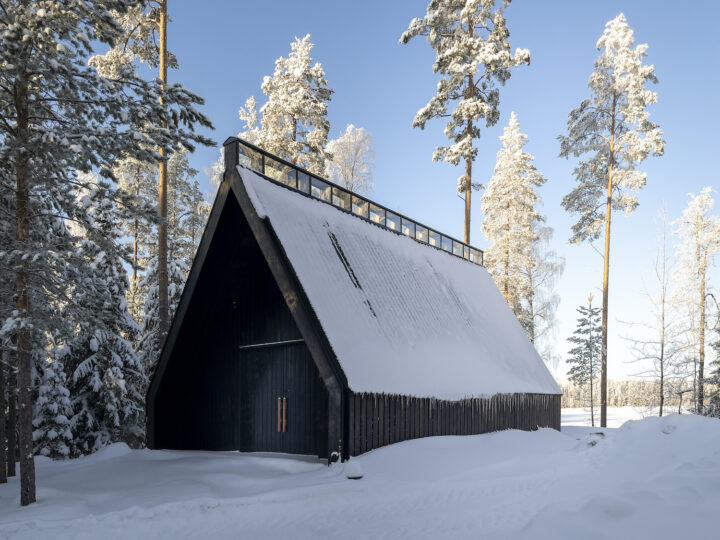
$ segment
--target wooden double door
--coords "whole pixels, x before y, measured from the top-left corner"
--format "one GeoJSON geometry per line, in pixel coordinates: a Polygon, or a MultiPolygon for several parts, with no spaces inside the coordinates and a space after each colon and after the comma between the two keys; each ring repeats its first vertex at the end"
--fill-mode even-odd
{"type": "Polygon", "coordinates": [[[255,347],[244,347],[239,351],[242,368],[242,450],[253,452],[274,452],[324,456],[327,452],[327,392],[307,348],[302,340],[293,340],[286,342],[255,347]]]}

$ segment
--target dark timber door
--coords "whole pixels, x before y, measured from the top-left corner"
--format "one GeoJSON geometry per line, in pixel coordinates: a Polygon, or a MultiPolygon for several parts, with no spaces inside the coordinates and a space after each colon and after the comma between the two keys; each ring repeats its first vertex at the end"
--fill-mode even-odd
{"type": "Polygon", "coordinates": [[[327,432],[327,392],[304,342],[298,339],[294,342],[256,347],[243,347],[240,351],[240,359],[244,373],[242,402],[244,411],[243,450],[248,451],[321,455],[325,453],[322,449],[323,437],[327,432]]]}

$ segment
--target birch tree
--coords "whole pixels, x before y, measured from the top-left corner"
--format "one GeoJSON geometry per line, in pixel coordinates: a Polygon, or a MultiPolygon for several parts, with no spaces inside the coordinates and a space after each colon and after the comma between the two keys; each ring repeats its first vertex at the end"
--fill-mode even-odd
{"type": "Polygon", "coordinates": [[[319,175],[325,173],[325,151],[330,125],[327,116],[327,107],[333,92],[329,87],[321,63],[313,63],[310,54],[314,46],[310,41],[310,33],[301,39],[297,37],[291,45],[291,52],[287,58],[281,57],[276,60],[273,76],[265,76],[261,87],[268,100],[260,109],[261,119],[259,133],[256,127],[258,117],[254,97],[246,101],[246,106],[239,111],[240,118],[244,121],[253,141],[270,153],[280,156],[319,175]]]}
{"type": "Polygon", "coordinates": [[[327,146],[328,159],[327,164],[328,178],[352,191],[359,193],[367,193],[373,189],[373,172],[375,164],[375,153],[372,147],[372,138],[369,132],[361,128],[356,128],[351,123],[338,138],[329,142],[327,146]]]}
{"type": "Polygon", "coordinates": [[[683,379],[678,368],[685,348],[680,337],[680,328],[677,314],[679,306],[676,301],[672,280],[675,267],[675,258],[669,253],[667,244],[668,228],[667,216],[664,210],[661,216],[661,225],[659,246],[653,269],[654,291],[646,293],[652,306],[650,314],[653,320],[643,325],[644,331],[642,337],[631,337],[627,339],[635,356],[635,361],[644,365],[649,364],[639,375],[650,377],[657,381],[657,402],[659,409],[659,416],[663,416],[670,383],[683,379]]]}
{"type": "Polygon", "coordinates": [[[424,107],[417,112],[412,125],[423,129],[430,119],[448,118],[444,131],[451,144],[437,147],[433,154],[433,161],[443,161],[456,165],[463,159],[466,173],[458,179],[458,191],[464,194],[464,242],[470,243],[471,195],[473,189],[481,189],[482,185],[472,180],[472,165],[478,154],[473,142],[480,137],[480,124],[483,120],[486,127],[494,126],[499,118],[500,87],[511,77],[511,68],[531,62],[528,49],[516,49],[513,54],[508,39],[510,35],[502,8],[509,6],[510,0],[502,0],[502,7],[496,8],[496,0],[430,0],[424,18],[414,18],[400,38],[400,44],[406,44],[416,36],[425,36],[436,55],[433,71],[441,76],[436,93],[424,107]]]}
{"type": "Polygon", "coordinates": [[[678,248],[679,262],[676,278],[681,285],[690,328],[695,330],[690,332],[694,351],[697,353],[697,413],[702,413],[704,406],[705,364],[706,358],[706,331],[708,327],[708,296],[710,292],[710,285],[708,281],[708,269],[713,266],[716,255],[720,252],[720,218],[711,214],[714,203],[711,187],[704,187],[699,195],[688,194],[689,202],[680,219],[676,220],[675,233],[680,241],[678,248]]]}
{"type": "MultiPolygon", "coordinates": [[[[528,136],[521,133],[517,115],[513,112],[501,138],[502,148],[497,154],[497,160],[493,175],[483,196],[481,208],[484,216],[482,230],[489,243],[484,256],[485,265],[508,303],[518,318],[523,319],[527,315],[528,299],[532,300],[531,274],[526,271],[533,266],[534,245],[538,242],[537,226],[544,220],[535,207],[539,201],[536,189],[545,183],[545,179],[535,168],[532,155],[523,150],[528,136]]],[[[535,325],[529,321],[525,321],[524,327],[535,325]]]]}
{"type": "Polygon", "coordinates": [[[560,359],[554,348],[554,340],[556,328],[556,311],[561,299],[555,288],[558,280],[564,272],[565,260],[549,247],[553,232],[552,228],[544,224],[544,219],[536,224],[536,239],[531,246],[530,255],[525,261],[525,265],[520,267],[523,278],[528,284],[528,295],[525,299],[523,308],[519,319],[528,334],[530,341],[534,344],[540,355],[553,372],[557,369],[560,359]]]}
{"type": "Polygon", "coordinates": [[[604,236],[602,319],[601,404],[601,427],[607,427],[607,351],[611,216],[613,209],[631,213],[638,205],[636,193],[646,184],[646,174],[635,168],[651,154],[662,155],[665,145],[660,128],[649,119],[648,106],[657,101],[657,93],[646,89],[647,83],[657,83],[653,65],[643,65],[648,49],[647,43],[635,46],[633,33],[624,15],[620,15],[608,22],[596,46],[600,52],[588,83],[591,96],[570,112],[567,124],[567,135],[560,135],[561,157],[582,157],[573,173],[579,185],[563,198],[563,207],[569,212],[578,215],[578,221],[574,224],[571,242],[592,241],[604,236]]]}

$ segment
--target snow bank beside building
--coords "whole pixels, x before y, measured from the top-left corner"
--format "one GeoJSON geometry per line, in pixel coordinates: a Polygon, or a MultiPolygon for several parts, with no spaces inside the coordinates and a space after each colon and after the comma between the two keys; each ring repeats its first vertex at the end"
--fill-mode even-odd
{"type": "Polygon", "coordinates": [[[510,431],[474,436],[425,438],[391,445],[356,458],[365,473],[361,480],[346,480],[343,463],[328,467],[311,460],[230,452],[132,451],[118,444],[92,456],[63,463],[38,459],[38,504],[19,508],[17,478],[0,487],[0,538],[26,539],[59,538],[97,539],[134,538],[377,538],[589,538],[598,539],[637,538],[669,539],[713,537],[720,494],[720,421],[691,415],[673,416],[628,422],[618,429],[573,428],[571,436],[548,429],[532,432],[510,431]]]}

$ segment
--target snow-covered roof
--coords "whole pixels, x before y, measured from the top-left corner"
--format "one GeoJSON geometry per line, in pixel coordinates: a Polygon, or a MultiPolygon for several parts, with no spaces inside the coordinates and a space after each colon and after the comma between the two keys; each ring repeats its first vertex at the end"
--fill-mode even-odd
{"type": "Polygon", "coordinates": [[[529,393],[560,394],[560,389],[539,356],[485,268],[377,226],[361,218],[266,180],[250,169],[239,166],[238,171],[258,216],[268,220],[279,240],[315,312],[353,391],[409,395],[453,400],[505,393],[529,393]]]}

